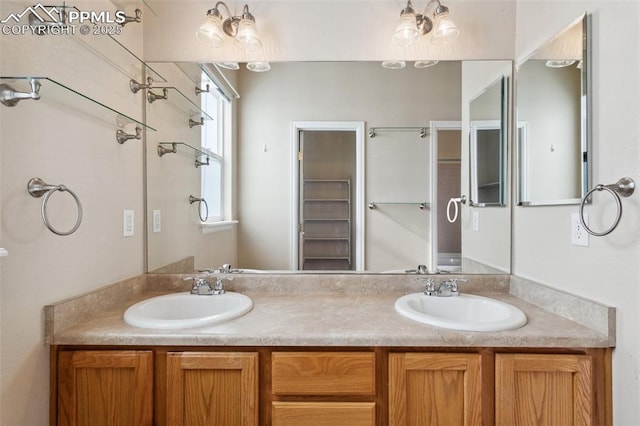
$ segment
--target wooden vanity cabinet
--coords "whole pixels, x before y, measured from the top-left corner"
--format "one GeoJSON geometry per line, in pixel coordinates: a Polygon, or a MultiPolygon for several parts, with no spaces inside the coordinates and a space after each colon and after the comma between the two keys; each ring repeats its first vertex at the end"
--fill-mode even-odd
{"type": "Polygon", "coordinates": [[[57,425],[62,426],[151,426],[153,421],[153,351],[110,350],[106,351],[80,350],[58,352],[57,379],[57,425]]]}
{"type": "Polygon", "coordinates": [[[523,349],[516,351],[510,348],[370,348],[366,349],[249,347],[183,348],[152,347],[141,350],[85,350],[80,347],[52,347],[52,426],[192,426],[384,426],[467,425],[500,426],[510,425],[567,426],[578,425],[611,426],[611,349],[523,349]]]}

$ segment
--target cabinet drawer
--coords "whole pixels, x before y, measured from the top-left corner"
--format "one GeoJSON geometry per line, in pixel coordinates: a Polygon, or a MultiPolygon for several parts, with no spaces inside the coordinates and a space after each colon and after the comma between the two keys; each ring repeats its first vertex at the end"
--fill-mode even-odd
{"type": "Polygon", "coordinates": [[[272,391],[274,395],[375,395],[375,354],[360,352],[273,352],[272,357],[272,391]]]}
{"type": "Polygon", "coordinates": [[[272,426],[375,426],[375,403],[370,402],[358,403],[336,402],[274,402],[272,408],[272,426]]]}

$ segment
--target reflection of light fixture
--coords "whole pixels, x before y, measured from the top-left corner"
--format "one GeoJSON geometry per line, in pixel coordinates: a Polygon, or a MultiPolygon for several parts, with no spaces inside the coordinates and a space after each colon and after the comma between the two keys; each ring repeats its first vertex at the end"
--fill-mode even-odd
{"type": "MultiPolygon", "coordinates": [[[[383,68],[390,69],[403,69],[406,65],[405,61],[397,60],[391,60],[389,61],[385,61],[381,64],[383,68]]],[[[439,63],[439,60],[420,60],[414,62],[414,68],[421,69],[431,67],[439,63]]]]}
{"type": "Polygon", "coordinates": [[[232,16],[227,5],[223,1],[218,1],[213,9],[207,11],[205,19],[199,28],[196,33],[196,38],[200,41],[213,47],[222,47],[224,40],[224,34],[234,38],[236,46],[246,51],[252,51],[260,49],[262,44],[258,36],[255,24],[255,18],[249,11],[248,5],[244,5],[242,15],[238,16],[232,16]],[[226,10],[228,17],[223,20],[223,16],[218,9],[222,5],[226,10]]]}
{"type": "Polygon", "coordinates": [[[414,67],[419,69],[426,68],[434,66],[440,62],[437,60],[420,60],[422,61],[417,61],[414,63],[414,67]]]}
{"type": "Polygon", "coordinates": [[[575,60],[547,60],[545,64],[547,67],[554,68],[563,68],[568,67],[572,65],[577,61],[575,60]]]}
{"type": "Polygon", "coordinates": [[[216,65],[222,68],[224,68],[230,70],[239,70],[239,66],[238,62],[233,62],[226,61],[222,62],[216,62],[216,65]]]}
{"type": "Polygon", "coordinates": [[[260,61],[257,61],[253,62],[248,62],[246,66],[250,71],[257,72],[265,72],[270,70],[271,68],[269,62],[260,61]]]}
{"type": "Polygon", "coordinates": [[[393,43],[400,47],[407,47],[416,43],[421,36],[429,33],[433,30],[431,38],[431,43],[439,45],[446,44],[455,40],[459,34],[459,30],[449,16],[449,9],[441,4],[439,0],[430,0],[424,10],[423,14],[416,14],[412,6],[411,0],[408,0],[407,5],[401,12],[400,21],[393,35],[393,43]],[[427,15],[427,11],[432,3],[437,5],[433,13],[433,22],[427,15]]]}
{"type": "Polygon", "coordinates": [[[391,60],[390,61],[386,61],[382,62],[382,67],[388,69],[401,69],[405,68],[406,64],[405,61],[401,61],[391,60]]]}

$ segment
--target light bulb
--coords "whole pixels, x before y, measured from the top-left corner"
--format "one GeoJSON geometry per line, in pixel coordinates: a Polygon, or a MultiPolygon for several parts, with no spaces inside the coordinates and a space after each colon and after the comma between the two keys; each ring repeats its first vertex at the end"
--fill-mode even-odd
{"type": "Polygon", "coordinates": [[[195,35],[197,40],[212,47],[217,48],[222,47],[223,41],[222,23],[219,16],[212,14],[207,14],[202,24],[197,31],[195,35]]]}
{"type": "Polygon", "coordinates": [[[261,48],[262,44],[258,36],[254,20],[248,19],[243,19],[239,21],[236,37],[236,45],[240,48],[246,51],[253,51],[257,50],[261,48]]]}
{"type": "Polygon", "coordinates": [[[401,15],[400,22],[396,28],[392,38],[394,44],[400,47],[407,47],[416,43],[420,36],[417,26],[416,17],[414,13],[402,13],[401,15]]]}
{"type": "Polygon", "coordinates": [[[434,15],[434,29],[431,38],[431,42],[436,45],[442,45],[447,44],[456,40],[460,33],[460,32],[453,21],[449,16],[448,10],[434,15]]]}

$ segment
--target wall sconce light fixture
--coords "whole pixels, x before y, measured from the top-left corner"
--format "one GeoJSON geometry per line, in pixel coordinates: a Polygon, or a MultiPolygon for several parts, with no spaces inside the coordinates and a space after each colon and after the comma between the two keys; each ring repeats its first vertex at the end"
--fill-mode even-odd
{"type": "Polygon", "coordinates": [[[400,47],[407,47],[416,43],[421,36],[426,34],[431,33],[431,43],[438,45],[446,44],[453,41],[458,37],[460,32],[449,16],[449,8],[441,4],[439,0],[430,0],[424,10],[423,14],[416,14],[412,6],[411,0],[408,0],[407,5],[401,12],[400,18],[400,22],[396,28],[392,39],[394,44],[400,47]],[[427,15],[428,9],[433,4],[437,4],[433,13],[433,22],[427,15]]]}
{"type": "Polygon", "coordinates": [[[238,48],[247,51],[254,51],[260,49],[262,45],[257,33],[254,16],[249,11],[248,5],[245,4],[241,15],[237,16],[231,15],[228,7],[223,1],[218,1],[213,9],[207,11],[205,19],[199,28],[196,33],[196,38],[202,42],[216,48],[222,47],[225,35],[235,38],[235,43],[238,48]],[[223,20],[223,16],[219,10],[220,5],[226,9],[227,18],[223,20]]]}

